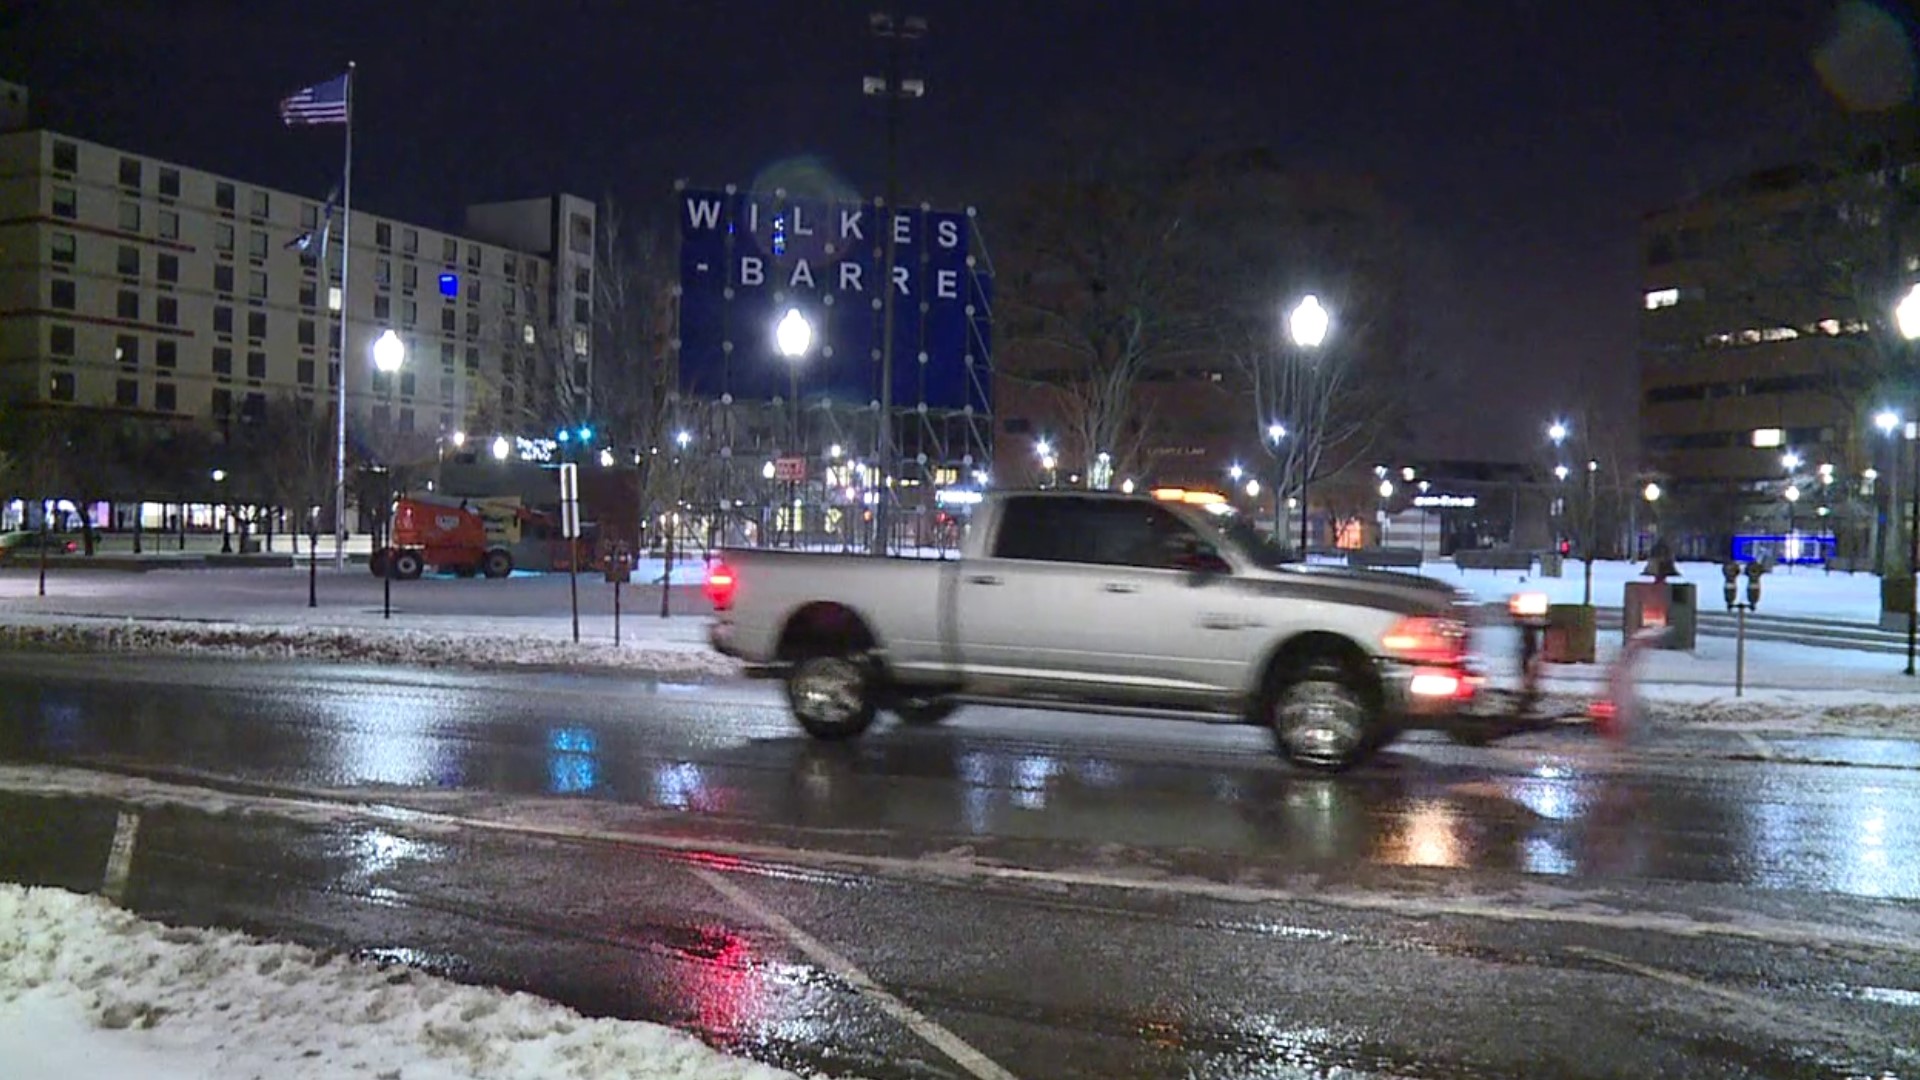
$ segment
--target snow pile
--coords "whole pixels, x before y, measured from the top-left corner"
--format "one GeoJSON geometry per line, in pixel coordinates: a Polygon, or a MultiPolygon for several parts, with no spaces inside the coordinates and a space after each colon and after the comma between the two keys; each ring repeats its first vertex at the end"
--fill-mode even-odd
{"type": "MultiPolygon", "coordinates": [[[[1777,567],[1764,577],[1760,615],[1823,619],[1877,626],[1880,616],[1880,578],[1870,574],[1828,573],[1814,567],[1777,567]]],[[[1566,561],[1560,578],[1545,578],[1533,573],[1459,570],[1449,561],[1428,563],[1417,572],[1440,580],[1466,591],[1483,603],[1502,604],[1515,592],[1545,592],[1554,603],[1580,603],[1584,594],[1584,569],[1576,559],[1566,561]]],[[[1643,575],[1645,562],[1598,562],[1594,564],[1593,599],[1601,607],[1622,607],[1627,582],[1651,580],[1643,575]]],[[[1689,562],[1679,564],[1681,582],[1695,584],[1703,611],[1724,611],[1721,596],[1723,577],[1719,564],[1689,562]]]]}
{"type": "Polygon", "coordinates": [[[300,626],[277,627],[235,623],[156,620],[65,619],[0,623],[0,648],[154,653],[253,658],[295,658],[421,666],[597,668],[675,676],[738,676],[740,664],[695,641],[643,639],[619,646],[603,641],[573,642],[567,639],[534,636],[518,637],[383,628],[300,626]]]}
{"type": "Polygon", "coordinates": [[[593,1019],[530,995],[461,985],[398,965],[380,966],[291,945],[263,943],[234,932],[171,928],[137,918],[98,899],[56,890],[0,885],[0,1059],[13,1080],[85,1080],[134,1076],[158,1079],[222,1076],[323,1077],[358,1076],[413,1080],[576,1077],[675,1080],[776,1080],[793,1074],[718,1053],[686,1034],[645,1022],[593,1019]]]}

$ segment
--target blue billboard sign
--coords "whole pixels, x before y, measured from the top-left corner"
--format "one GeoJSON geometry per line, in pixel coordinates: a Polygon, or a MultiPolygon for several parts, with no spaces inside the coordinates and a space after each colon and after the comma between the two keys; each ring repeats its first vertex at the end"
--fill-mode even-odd
{"type": "Polygon", "coordinates": [[[912,208],[889,214],[873,202],[790,198],[781,193],[687,189],[677,192],[680,233],[680,381],[682,393],[700,397],[764,401],[789,396],[796,375],[800,397],[862,407],[880,399],[885,244],[889,235],[896,246],[893,399],[897,408],[991,412],[991,279],[977,258],[974,213],[912,208]],[[813,329],[809,350],[796,360],[780,354],[774,330],[789,309],[800,311],[813,329]]]}

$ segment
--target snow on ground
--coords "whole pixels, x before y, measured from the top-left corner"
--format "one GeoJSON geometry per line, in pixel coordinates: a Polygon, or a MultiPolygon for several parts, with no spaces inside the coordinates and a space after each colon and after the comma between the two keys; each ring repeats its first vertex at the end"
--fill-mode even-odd
{"type": "MultiPolygon", "coordinates": [[[[1778,567],[1763,578],[1759,614],[1820,619],[1877,625],[1880,618],[1880,578],[1870,574],[1827,573],[1812,567],[1778,567]]],[[[1485,603],[1503,603],[1517,591],[1545,592],[1554,603],[1581,603],[1584,593],[1584,567],[1579,561],[1567,560],[1561,578],[1546,578],[1533,573],[1458,570],[1449,562],[1427,564],[1418,571],[1466,591],[1485,603]]],[[[1595,562],[1594,567],[1593,602],[1600,607],[1622,607],[1626,582],[1651,580],[1643,576],[1644,562],[1595,562]]],[[[1702,611],[1724,611],[1721,593],[1724,577],[1718,563],[1680,563],[1681,581],[1695,585],[1702,611]]]]}
{"type": "Polygon", "coordinates": [[[459,985],[398,964],[378,965],[292,945],[261,942],[231,931],[172,928],[137,918],[94,896],[0,884],[0,1061],[9,1080],[181,1080],[221,1076],[267,1076],[294,1080],[356,1076],[414,1080],[619,1077],[646,1080],[777,1080],[793,1074],[718,1053],[686,1034],[645,1022],[590,1018],[532,995],[459,985]]]}
{"type": "MultiPolygon", "coordinates": [[[[553,667],[614,670],[680,677],[726,677],[740,674],[740,664],[711,650],[705,642],[706,617],[662,620],[638,616],[625,626],[621,645],[614,645],[605,627],[597,627],[578,644],[571,640],[570,619],[511,619],[516,636],[419,625],[427,619],[409,616],[407,627],[396,627],[372,613],[350,619],[359,625],[313,626],[7,613],[0,616],[0,648],[128,652],[248,658],[309,659],[422,666],[507,667],[553,667]]],[[[472,627],[471,617],[449,617],[441,621],[472,627]]]]}

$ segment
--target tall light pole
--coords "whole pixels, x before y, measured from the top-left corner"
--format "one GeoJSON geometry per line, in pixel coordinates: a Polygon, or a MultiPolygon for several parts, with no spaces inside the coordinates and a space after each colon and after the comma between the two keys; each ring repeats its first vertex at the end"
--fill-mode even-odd
{"type": "MultiPolygon", "coordinates": [[[[1305,294],[1286,317],[1289,338],[1305,359],[1308,371],[1312,370],[1310,355],[1323,344],[1330,328],[1331,315],[1314,294],[1305,294]]],[[[1309,509],[1308,492],[1313,467],[1312,446],[1308,434],[1313,404],[1309,395],[1302,395],[1302,407],[1299,419],[1299,447],[1302,465],[1300,504],[1300,560],[1306,563],[1309,543],[1309,509]]]]}
{"type": "MultiPolygon", "coordinates": [[[[788,450],[789,455],[805,459],[804,441],[801,436],[801,412],[799,398],[799,370],[811,348],[814,336],[813,326],[797,308],[789,308],[776,325],[774,333],[776,348],[787,364],[790,384],[790,437],[793,445],[788,450]]],[[[794,504],[795,481],[787,480],[787,510],[790,545],[797,546],[799,529],[794,504]]]]}
{"type": "MultiPolygon", "coordinates": [[[[404,365],[406,349],[402,341],[390,327],[378,337],[372,346],[372,358],[376,370],[390,379],[404,365]]],[[[391,584],[393,573],[392,552],[386,552],[382,564],[383,598],[383,618],[391,618],[391,584]]],[[[383,502],[376,519],[380,526],[379,547],[385,548],[389,541],[388,532],[393,492],[389,489],[383,494],[383,502]]],[[[345,375],[344,368],[341,375],[344,383],[345,375]]]]}
{"type": "Polygon", "coordinates": [[[896,292],[894,283],[897,252],[895,219],[900,203],[898,168],[898,148],[903,102],[925,96],[925,80],[904,77],[905,53],[909,43],[926,37],[927,23],[924,17],[875,13],[869,16],[870,32],[887,46],[885,75],[863,78],[863,94],[886,100],[886,187],[883,222],[884,252],[880,406],[877,429],[877,454],[880,471],[879,493],[875,506],[875,533],[870,555],[887,555],[891,515],[889,477],[896,475],[893,430],[893,371],[896,292]]]}
{"type": "Polygon", "coordinates": [[[1287,434],[1287,430],[1283,424],[1271,421],[1266,428],[1266,436],[1274,470],[1272,493],[1275,505],[1273,535],[1276,549],[1283,547],[1286,532],[1285,523],[1284,462],[1279,446],[1287,434]]]}
{"type": "MultiPolygon", "coordinates": [[[[1907,587],[1912,591],[1905,599],[1907,608],[1907,649],[1905,675],[1914,676],[1916,672],[1916,645],[1920,638],[1920,586],[1920,542],[1920,440],[1913,424],[1909,423],[1905,430],[1909,443],[1910,472],[1909,479],[1910,509],[1908,527],[1907,587]]],[[[1895,323],[1910,352],[1920,337],[1920,284],[1915,284],[1895,308],[1895,323]]]]}

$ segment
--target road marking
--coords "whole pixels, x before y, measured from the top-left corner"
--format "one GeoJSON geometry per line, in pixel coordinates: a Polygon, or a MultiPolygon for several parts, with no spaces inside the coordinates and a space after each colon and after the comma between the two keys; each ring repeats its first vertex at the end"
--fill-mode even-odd
{"type": "Polygon", "coordinates": [[[850,983],[873,1003],[979,1080],[1016,1080],[1015,1076],[947,1028],[923,1014],[884,988],[855,964],[778,913],[765,906],[732,881],[704,867],[694,867],[692,874],[756,919],[779,932],[808,957],[850,983]]]}
{"type": "Polygon", "coordinates": [[[424,830],[471,830],[565,841],[601,843],[680,856],[721,854],[773,868],[782,866],[923,880],[1000,881],[1026,885],[1091,887],[1148,895],[1167,895],[1229,902],[1285,904],[1369,912],[1408,918],[1458,917],[1503,922],[1580,926],[1694,938],[1724,938],[1787,946],[1819,948],[1847,947],[1920,956],[1920,938],[1876,934],[1812,923],[1742,923],[1654,913],[1617,913],[1573,905],[1582,898],[1570,888],[1560,906],[1525,907],[1507,896],[1473,897],[1352,892],[1231,884],[1198,879],[1136,878],[1093,870],[1038,869],[945,858],[916,858],[797,848],[777,844],[615,829],[497,820],[412,808],[401,802],[381,803],[334,798],[320,792],[269,794],[238,793],[68,766],[0,765],[0,789],[28,795],[110,798],[145,806],[176,805],[214,814],[259,812],[305,822],[373,821],[390,828],[424,830]]]}
{"type": "Polygon", "coordinates": [[[1653,967],[1611,952],[1580,946],[1565,946],[1566,952],[1598,961],[1634,974],[1706,996],[1718,998],[1741,1007],[1751,1015],[1767,1015],[1803,1026],[1819,1029],[1829,1037],[1853,1047],[1878,1041],[1883,1036],[1847,1023],[1828,1020],[1803,1011],[1781,1005],[1767,998],[1747,993],[1665,969],[1653,967]]]}
{"type": "Polygon", "coordinates": [[[131,863],[139,825],[139,814],[131,811],[121,811],[118,815],[104,873],[102,893],[108,899],[118,904],[123,898],[130,873],[131,863]]]}
{"type": "Polygon", "coordinates": [[[1750,731],[1740,730],[1738,733],[1742,739],[1755,754],[1764,759],[1771,760],[1776,756],[1773,747],[1758,735],[1750,731]]]}

